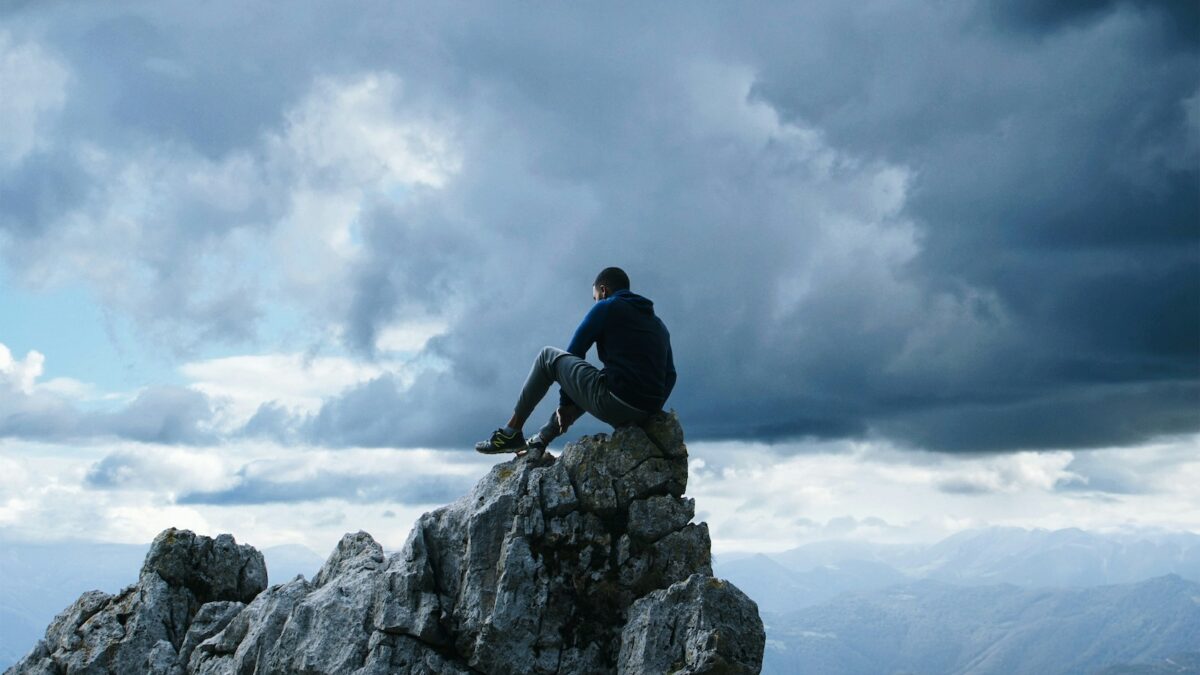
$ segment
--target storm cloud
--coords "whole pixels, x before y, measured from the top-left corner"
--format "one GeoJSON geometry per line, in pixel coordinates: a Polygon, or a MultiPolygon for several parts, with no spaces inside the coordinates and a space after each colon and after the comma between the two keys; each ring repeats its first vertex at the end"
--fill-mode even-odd
{"type": "MultiPolygon", "coordinates": [[[[0,60],[34,64],[44,73],[27,111],[5,108],[0,115],[23,122],[0,132],[0,251],[16,282],[34,288],[68,279],[87,282],[109,307],[134,317],[146,335],[186,352],[211,342],[254,345],[279,307],[303,315],[314,350],[344,349],[364,360],[379,358],[383,334],[417,324],[442,326],[415,357],[431,365],[410,379],[389,372],[331,398],[316,413],[292,416],[267,405],[244,433],[333,445],[464,447],[504,419],[538,347],[564,343],[590,303],[590,281],[604,265],[621,265],[671,329],[680,381],[672,400],[692,439],[882,438],[942,452],[1119,446],[1200,429],[1200,46],[1193,3],[1072,2],[1053,12],[1036,3],[981,3],[813,3],[736,8],[674,4],[544,8],[526,13],[489,7],[301,6],[277,16],[226,7],[24,5],[7,10],[0,60]]],[[[220,499],[253,499],[265,489],[251,484],[220,499]]],[[[129,434],[152,433],[123,418],[129,434]]]]}

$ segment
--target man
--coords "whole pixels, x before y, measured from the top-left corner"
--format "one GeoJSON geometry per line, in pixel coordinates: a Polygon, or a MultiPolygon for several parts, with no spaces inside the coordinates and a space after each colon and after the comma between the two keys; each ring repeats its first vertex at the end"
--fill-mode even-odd
{"type": "Polygon", "coordinates": [[[537,357],[522,390],[513,415],[507,424],[494,432],[489,440],[476,444],[476,451],[489,454],[517,452],[530,448],[543,449],[585,412],[615,427],[640,422],[663,407],[675,384],[676,378],[669,332],[654,312],[651,300],[630,292],[629,278],[620,268],[610,267],[600,272],[593,284],[592,292],[595,303],[577,329],[566,351],[550,347],[544,347],[537,357]],[[549,422],[527,441],[522,430],[526,420],[554,382],[561,384],[560,405],[549,422]],[[584,359],[593,342],[605,367],[601,371],[584,359]]]}

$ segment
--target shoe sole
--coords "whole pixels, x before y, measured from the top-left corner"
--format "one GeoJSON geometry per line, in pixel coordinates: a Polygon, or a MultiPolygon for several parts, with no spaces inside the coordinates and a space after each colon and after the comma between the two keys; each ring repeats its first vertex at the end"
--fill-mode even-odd
{"type": "Polygon", "coordinates": [[[541,460],[546,455],[546,447],[538,445],[530,445],[523,451],[518,453],[518,457],[523,457],[530,461],[536,462],[541,460]]]}
{"type": "Polygon", "coordinates": [[[525,450],[528,446],[522,446],[518,448],[505,448],[501,449],[493,447],[490,442],[480,442],[475,445],[476,452],[483,454],[501,454],[516,453],[525,450]]]}

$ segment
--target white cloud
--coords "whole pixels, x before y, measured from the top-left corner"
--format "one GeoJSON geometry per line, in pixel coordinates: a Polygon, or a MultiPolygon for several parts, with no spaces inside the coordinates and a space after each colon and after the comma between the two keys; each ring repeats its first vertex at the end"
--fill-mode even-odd
{"type": "Polygon", "coordinates": [[[403,97],[402,82],[395,76],[384,71],[341,80],[324,78],[315,81],[308,96],[286,115],[287,122],[284,134],[272,138],[273,155],[290,160],[289,170],[301,172],[306,182],[342,187],[395,184],[440,187],[459,169],[461,160],[455,151],[453,139],[442,122],[422,114],[405,114],[398,109],[403,97]]]}
{"type": "Polygon", "coordinates": [[[38,384],[39,389],[65,399],[79,401],[104,400],[116,400],[126,398],[120,394],[100,392],[95,385],[68,377],[57,377],[38,384]]]}
{"type": "MultiPolygon", "coordinates": [[[[438,189],[461,168],[452,123],[406,97],[398,77],[385,73],[369,73],[340,79],[318,78],[304,97],[283,113],[283,122],[251,142],[214,157],[172,140],[143,141],[117,146],[63,139],[60,154],[73,159],[86,179],[82,197],[50,222],[38,224],[39,236],[23,241],[20,255],[9,254],[8,261],[21,280],[33,287],[52,286],[83,278],[94,288],[103,304],[134,317],[144,332],[181,355],[214,340],[238,341],[252,338],[269,302],[299,307],[321,323],[316,339],[341,330],[327,321],[344,313],[351,284],[349,279],[360,249],[358,218],[372,200],[401,200],[409,191],[438,189]]],[[[29,137],[31,103],[23,97],[5,97],[0,106],[0,134],[29,137]]],[[[24,85],[5,74],[29,66],[32,48],[9,49],[6,36],[0,35],[1,70],[0,91],[23,91],[24,85]]],[[[29,153],[32,141],[23,142],[18,152],[29,153]]],[[[56,80],[47,74],[45,87],[56,80]]]]}
{"type": "Polygon", "coordinates": [[[99,391],[95,385],[68,377],[57,377],[41,382],[37,381],[44,375],[45,355],[36,350],[29,350],[23,359],[16,359],[11,351],[4,343],[0,343],[0,387],[6,387],[25,396],[44,394],[60,399],[82,402],[125,398],[124,395],[99,391]]]}
{"type": "Polygon", "coordinates": [[[35,43],[16,41],[8,31],[0,30],[0,92],[5,92],[0,98],[0,170],[16,166],[28,155],[46,145],[46,135],[65,102],[69,73],[63,65],[35,43]]]}
{"type": "Polygon", "coordinates": [[[43,354],[35,350],[30,350],[22,360],[15,359],[10,349],[0,342],[0,383],[26,395],[33,394],[36,381],[42,374],[45,358],[43,354]]]}
{"type": "Polygon", "coordinates": [[[691,443],[689,491],[711,524],[715,551],[782,551],[804,543],[835,537],[880,542],[932,541],[967,528],[994,525],[1054,529],[1068,527],[1112,531],[1131,526],[1200,531],[1200,498],[1193,488],[1200,480],[1200,436],[1188,436],[1135,447],[1070,452],[1058,451],[968,456],[906,451],[882,442],[808,443],[808,453],[777,454],[767,445],[735,443],[691,443]],[[1133,494],[1112,494],[1086,487],[1087,472],[1096,467],[1138,477],[1141,490],[1133,494]]]}
{"type": "Polygon", "coordinates": [[[418,352],[423,349],[427,342],[431,339],[446,332],[449,327],[449,323],[443,320],[431,319],[427,320],[413,320],[398,322],[384,327],[379,333],[376,340],[376,349],[382,352],[418,352]]]}
{"type": "Polygon", "coordinates": [[[190,387],[225,403],[221,425],[227,429],[244,424],[262,404],[274,402],[300,414],[317,413],[323,400],[357,384],[365,382],[386,373],[392,373],[401,382],[410,382],[416,369],[400,361],[382,361],[371,363],[344,357],[311,356],[299,352],[223,357],[184,363],[179,371],[191,380],[190,387]]]}
{"type": "Polygon", "coordinates": [[[423,495],[422,484],[469,485],[475,477],[483,477],[494,459],[425,450],[346,449],[337,451],[251,442],[230,446],[187,448],[128,442],[75,446],[0,440],[0,537],[19,540],[77,539],[145,544],[166,526],[184,527],[212,535],[230,531],[240,540],[260,547],[299,542],[321,553],[331,550],[343,533],[364,528],[390,548],[399,548],[419,514],[459,496],[456,487],[451,498],[438,495],[436,504],[414,502],[405,495],[423,495]],[[266,483],[279,489],[263,500],[255,497],[185,503],[184,495],[213,494],[241,486],[260,486],[266,483]],[[310,501],[302,489],[317,484],[331,488],[310,501]],[[397,487],[361,495],[355,489],[360,485],[397,487]],[[376,500],[362,498],[377,494],[385,496],[376,500]]]}
{"type": "MultiPolygon", "coordinates": [[[[21,539],[82,539],[145,543],[166,526],[181,526],[212,534],[228,532],[259,547],[298,542],[320,552],[329,551],[344,532],[366,529],[390,548],[398,548],[419,513],[452,500],[486,472],[495,459],[444,451],[355,448],[334,450],[260,442],[192,448],[128,442],[75,446],[0,440],[0,536],[21,539]]],[[[1100,450],[1088,454],[1098,465],[1124,467],[1143,476],[1150,488],[1141,493],[1111,495],[1060,487],[1070,452],[974,457],[905,452],[883,443],[817,443],[808,454],[777,455],[769,446],[738,443],[692,443],[688,496],[696,498],[698,517],[710,523],[715,551],[776,551],[831,538],[887,543],[935,540],[964,529],[989,525],[1117,530],[1133,527],[1200,531],[1200,500],[1193,488],[1200,480],[1200,437],[1186,437],[1135,448],[1100,450]],[[941,486],[951,480],[972,480],[987,491],[947,492],[941,486]]]]}
{"type": "Polygon", "coordinates": [[[141,490],[172,496],[185,491],[224,489],[235,482],[234,475],[241,463],[234,454],[205,449],[201,450],[133,444],[122,444],[114,451],[89,466],[86,476],[87,484],[96,488],[141,490]]]}
{"type": "Polygon", "coordinates": [[[936,486],[943,491],[963,493],[1018,493],[1028,490],[1052,490],[1061,483],[1081,479],[1078,475],[1067,470],[1074,457],[1074,453],[1067,451],[1050,452],[1021,452],[984,459],[975,459],[964,461],[943,472],[937,480],[936,486]]]}
{"type": "Polygon", "coordinates": [[[267,137],[265,165],[287,184],[287,210],[274,226],[270,244],[282,266],[283,282],[301,299],[325,311],[343,302],[349,268],[360,252],[358,219],[371,199],[396,199],[411,189],[440,188],[460,169],[461,160],[449,122],[405,104],[402,82],[390,73],[377,72],[340,80],[325,78],[315,80],[308,95],[285,115],[285,127],[267,137]]]}

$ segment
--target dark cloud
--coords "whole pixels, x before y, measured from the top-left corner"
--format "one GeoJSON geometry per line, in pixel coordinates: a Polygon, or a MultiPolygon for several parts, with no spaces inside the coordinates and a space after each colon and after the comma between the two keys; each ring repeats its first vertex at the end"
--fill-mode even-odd
{"type": "MultiPolygon", "coordinates": [[[[427,371],[411,386],[389,374],[335,397],[309,419],[264,408],[245,431],[335,445],[466,445],[505,420],[534,353],[544,344],[563,344],[589,304],[589,282],[604,265],[622,265],[671,328],[681,378],[673,401],[693,439],[887,436],[902,443],[951,452],[1124,444],[1200,427],[1200,92],[1194,5],[1139,2],[989,3],[810,3],[745,11],[660,5],[598,10],[563,6],[524,16],[473,5],[405,10],[363,3],[352,11],[303,8],[271,20],[167,8],[20,15],[88,82],[62,113],[72,128],[111,148],[135,138],[210,169],[243,148],[265,167],[260,145],[321,77],[349,84],[369,73],[393,73],[401,85],[389,106],[432,116],[448,128],[462,163],[442,185],[370,191],[358,205],[354,222],[362,253],[322,298],[294,296],[320,324],[340,325],[347,346],[368,359],[383,328],[413,315],[439,317],[450,327],[424,350],[442,369],[427,371]]],[[[193,199],[159,213],[132,255],[158,292],[116,292],[126,309],[190,326],[190,340],[248,340],[264,311],[253,278],[214,282],[193,259],[223,260],[238,232],[267,232],[287,211],[289,169],[274,168],[261,196],[241,205],[193,199]]],[[[25,202],[0,219],[27,243],[6,253],[15,261],[58,226],[55,209],[25,202]]],[[[18,167],[45,194],[78,194],[70,167],[18,167]]]]}
{"type": "Polygon", "coordinates": [[[1200,4],[1186,0],[1061,0],[1057,2],[1040,2],[1036,0],[994,0],[986,4],[990,13],[1000,24],[1042,35],[1049,32],[1078,27],[1082,28],[1116,11],[1131,11],[1146,15],[1159,24],[1159,28],[1171,45],[1195,49],[1200,41],[1200,4]]]}
{"type": "Polygon", "coordinates": [[[45,228],[80,205],[86,195],[88,177],[76,164],[60,156],[36,154],[25,161],[19,170],[11,172],[0,181],[0,217],[0,231],[19,239],[43,236],[45,228]]]}
{"type": "MultiPolygon", "coordinates": [[[[1200,427],[1196,382],[1200,331],[1200,261],[1196,244],[1200,228],[1200,163],[1195,142],[1200,85],[1194,66],[1194,38],[1185,54],[1155,49],[1160,7],[1148,3],[1038,3],[1062,15],[1043,17],[1047,31],[1038,43],[1013,42],[1005,35],[981,31],[971,15],[919,10],[930,40],[904,44],[905,30],[891,32],[868,58],[854,58],[849,43],[831,36],[831,61],[847,65],[832,94],[806,85],[827,80],[812,62],[800,61],[767,70],[756,92],[790,117],[807,120],[828,131],[838,144],[881,152],[921,171],[908,211],[922,224],[922,252],[912,266],[930,288],[969,286],[990,290],[1011,321],[1013,338],[991,350],[978,350],[968,391],[955,392],[954,400],[938,406],[934,381],[912,392],[921,411],[896,406],[876,423],[896,436],[939,449],[999,449],[1137,442],[1155,434],[1200,427]],[[1060,33],[1050,30],[1085,13],[1092,18],[1060,33]],[[1136,4],[1145,12],[1125,11],[1136,4]]],[[[1195,14],[1195,4],[1162,9],[1172,16],[1195,14]]]]}

